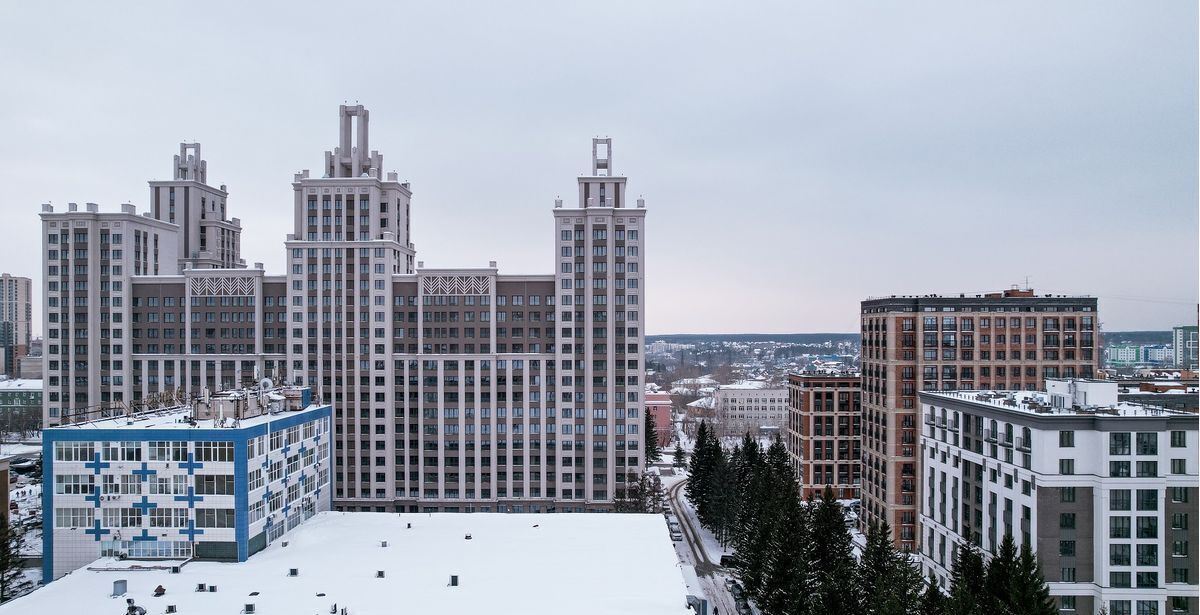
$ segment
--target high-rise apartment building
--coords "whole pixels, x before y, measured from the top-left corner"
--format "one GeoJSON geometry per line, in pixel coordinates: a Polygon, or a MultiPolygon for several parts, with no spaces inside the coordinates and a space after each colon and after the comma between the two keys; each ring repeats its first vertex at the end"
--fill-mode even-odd
{"type": "Polygon", "coordinates": [[[0,274],[0,354],[0,372],[13,377],[19,375],[18,363],[21,358],[29,354],[32,334],[31,278],[0,274]]]}
{"type": "Polygon", "coordinates": [[[921,456],[926,460],[921,500],[921,559],[923,572],[948,588],[957,544],[969,542],[994,555],[1006,534],[1035,551],[1052,595],[1062,613],[1188,613],[1197,613],[1197,567],[1191,545],[1197,543],[1197,414],[1118,401],[1118,384],[1111,381],[1047,379],[1047,391],[954,391],[922,392],[923,429],[920,440],[921,456]]]}
{"type": "Polygon", "coordinates": [[[1186,326],[1175,326],[1172,331],[1173,347],[1173,363],[1175,367],[1193,370],[1197,370],[1200,365],[1200,327],[1194,325],[1186,326]]]}
{"type": "Polygon", "coordinates": [[[151,211],[153,218],[181,226],[178,245],[180,268],[237,268],[246,266],[240,255],[240,220],[236,218],[229,219],[226,214],[227,189],[224,184],[218,188],[207,185],[207,163],[201,157],[200,143],[180,143],[180,152],[174,159],[172,180],[149,182],[151,190],[151,211]]]}
{"type": "Polygon", "coordinates": [[[410,228],[410,185],[383,171],[382,155],[369,149],[369,114],[361,105],[339,109],[339,144],[327,153],[320,178],[302,170],[293,180],[294,226],[285,243],[287,274],[276,277],[240,262],[238,219],[226,221],[225,188],[209,188],[198,144],[183,144],[172,181],[151,183],[153,212],[138,217],[130,204],[120,215],[45,209],[47,294],[46,424],[69,421],[69,415],[91,408],[233,388],[266,378],[307,386],[333,407],[334,504],[342,510],[457,511],[579,511],[608,509],[630,473],[642,472],[644,353],[642,342],[644,203],[626,199],[625,178],[611,175],[611,141],[594,140],[591,173],[578,178],[579,203],[572,208],[555,201],[553,274],[501,275],[494,262],[477,269],[436,269],[416,261],[410,228]]]}
{"type": "Polygon", "coordinates": [[[802,497],[820,497],[825,487],[830,486],[837,498],[859,498],[862,468],[861,459],[861,377],[855,373],[840,374],[789,374],[788,379],[788,419],[785,439],[789,455],[800,486],[802,497]]]}
{"type": "Polygon", "coordinates": [[[888,521],[900,548],[915,549],[917,541],[917,501],[922,461],[918,454],[918,392],[987,389],[1039,390],[1047,378],[1092,378],[1098,366],[1097,300],[1092,297],[1036,296],[1032,290],[1009,290],[998,293],[970,296],[899,296],[869,299],[861,303],[863,400],[863,501],[860,522],[865,530],[871,522],[888,521]]]}

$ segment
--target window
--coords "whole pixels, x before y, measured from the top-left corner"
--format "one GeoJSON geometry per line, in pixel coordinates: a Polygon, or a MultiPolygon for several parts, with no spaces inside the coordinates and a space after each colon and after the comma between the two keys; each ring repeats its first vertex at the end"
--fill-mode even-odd
{"type": "Polygon", "coordinates": [[[1115,489],[1110,491],[1110,505],[1109,509],[1115,511],[1126,511],[1131,510],[1131,491],[1127,489],[1115,489]]]}
{"type": "Polygon", "coordinates": [[[1186,431],[1171,431],[1170,442],[1171,447],[1175,448],[1186,447],[1186,431]]]}
{"type": "Polygon", "coordinates": [[[94,512],[96,509],[92,507],[84,508],[55,508],[55,528],[71,528],[92,527],[94,522],[94,512]]]}
{"type": "Polygon", "coordinates": [[[1137,544],[1137,566],[1157,566],[1158,562],[1158,545],[1154,544],[1137,544]]]}
{"type": "Polygon", "coordinates": [[[1131,586],[1131,576],[1130,572],[1110,572],[1110,586],[1118,588],[1126,588],[1131,586]]]}
{"type": "Polygon", "coordinates": [[[1110,538],[1130,538],[1131,534],[1131,522],[1130,517],[1110,517],[1110,538]]]}
{"type": "MultiPolygon", "coordinates": [[[[1140,588],[1154,588],[1158,586],[1157,578],[1158,578],[1157,572],[1141,571],[1136,572],[1136,586],[1140,588]]],[[[1139,614],[1143,613],[1142,606],[1146,601],[1138,601],[1139,610],[1139,614]]],[[[1157,603],[1149,603],[1155,605],[1157,603]]],[[[1156,612],[1156,608],[1155,611],[1150,612],[1156,612]]]]}
{"type": "Polygon", "coordinates": [[[1059,447],[1066,448],[1074,447],[1074,431],[1059,431],[1059,447]]]}
{"type": "Polygon", "coordinates": [[[1131,448],[1131,433],[1114,432],[1110,434],[1110,455],[1129,455],[1131,448]]]}
{"type": "Polygon", "coordinates": [[[181,528],[187,526],[189,510],[185,508],[156,508],[150,510],[149,514],[150,518],[150,527],[169,528],[181,528]]]}
{"type": "Polygon", "coordinates": [[[1074,475],[1074,459],[1059,459],[1059,473],[1065,475],[1074,475]]]}
{"type": "Polygon", "coordinates": [[[1076,555],[1076,542],[1073,540],[1059,540],[1059,555],[1065,557],[1072,557],[1076,555]]]}
{"type": "Polygon", "coordinates": [[[234,491],[234,481],[232,475],[198,475],[194,476],[195,488],[196,495],[233,495],[234,491]]]}
{"type": "Polygon", "coordinates": [[[1137,475],[1139,477],[1158,477],[1157,462],[1153,461],[1136,461],[1137,475]]]}
{"type": "Polygon", "coordinates": [[[1186,459],[1171,459],[1171,474],[1187,474],[1187,468],[1186,459]]]}
{"type": "Polygon", "coordinates": [[[1157,538],[1157,517],[1141,516],[1137,518],[1137,538],[1157,538]]]}
{"type": "Polygon", "coordinates": [[[1172,515],[1171,528],[1180,530],[1188,528],[1188,517],[1187,513],[1173,513],[1172,515]]]}
{"type": "Polygon", "coordinates": [[[1130,461],[1110,461],[1110,477],[1130,477],[1130,461]]]}
{"type": "Polygon", "coordinates": [[[150,494],[165,495],[183,495],[187,493],[187,488],[189,483],[187,475],[177,475],[166,477],[155,477],[150,479],[150,494]]]}
{"type": "Polygon", "coordinates": [[[140,509],[132,508],[107,508],[103,510],[103,525],[110,528],[139,527],[142,525],[142,517],[140,509]]]}
{"type": "Polygon", "coordinates": [[[264,485],[263,472],[261,469],[256,469],[249,472],[248,483],[248,490],[252,491],[256,489],[260,488],[264,485]]]}
{"type": "Polygon", "coordinates": [[[171,461],[178,462],[187,460],[187,442],[150,441],[149,443],[148,458],[149,461],[171,461]]]}
{"type": "Polygon", "coordinates": [[[1137,455],[1156,455],[1158,450],[1157,441],[1158,434],[1153,432],[1146,433],[1140,432],[1136,434],[1137,446],[1137,455]]]}
{"type": "Polygon", "coordinates": [[[1075,487],[1059,487],[1060,497],[1060,502],[1067,503],[1072,503],[1076,501],[1076,494],[1075,487]]]}
{"type": "Polygon", "coordinates": [[[1154,511],[1158,509],[1158,501],[1159,497],[1156,489],[1139,489],[1137,492],[1137,510],[1142,511],[1154,511]]]}
{"type": "Polygon", "coordinates": [[[196,526],[203,528],[230,528],[234,526],[234,513],[233,509],[213,509],[199,508],[195,510],[196,518],[196,526]]]}
{"type": "Polygon", "coordinates": [[[94,492],[94,475],[55,475],[55,493],[60,494],[75,494],[92,495],[94,492]]]}
{"type": "Polygon", "coordinates": [[[1110,553],[1110,565],[1117,566],[1126,566],[1130,565],[1131,559],[1131,549],[1129,544],[1111,544],[1109,549],[1110,553]]]}
{"type": "MultiPolygon", "coordinates": [[[[1188,557],[1188,540],[1176,540],[1172,542],[1172,557],[1188,557]]],[[[1147,546],[1156,547],[1156,545],[1144,545],[1147,546]]]]}
{"type": "Polygon", "coordinates": [[[1075,513],[1060,513],[1060,529],[1074,529],[1076,526],[1076,517],[1075,513]]]}
{"type": "Polygon", "coordinates": [[[195,444],[196,450],[195,457],[197,461],[206,462],[233,462],[233,446],[231,442],[198,442],[195,444]]]}
{"type": "Polygon", "coordinates": [[[1060,596],[1060,610],[1065,611],[1072,611],[1076,610],[1076,596],[1060,596]]]}
{"type": "Polygon", "coordinates": [[[1175,503],[1185,503],[1188,501],[1187,494],[1187,487],[1170,487],[1170,493],[1171,501],[1175,503]]]}

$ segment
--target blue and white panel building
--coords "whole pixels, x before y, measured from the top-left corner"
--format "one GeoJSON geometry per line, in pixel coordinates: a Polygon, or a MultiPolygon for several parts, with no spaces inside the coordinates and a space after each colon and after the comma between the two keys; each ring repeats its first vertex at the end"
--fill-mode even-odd
{"type": "Polygon", "coordinates": [[[314,514],[331,509],[331,406],[313,403],[307,387],[265,388],[228,392],[174,406],[45,429],[43,433],[43,579],[47,583],[103,557],[150,559],[243,561],[314,514]]]}

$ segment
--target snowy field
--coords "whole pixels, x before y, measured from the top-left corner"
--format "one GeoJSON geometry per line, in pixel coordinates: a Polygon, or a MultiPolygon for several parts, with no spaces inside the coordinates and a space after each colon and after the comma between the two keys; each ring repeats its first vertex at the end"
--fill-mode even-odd
{"type": "MultiPolygon", "coordinates": [[[[165,570],[79,570],[28,595],[0,606],[0,613],[122,613],[126,597],[133,598],[150,613],[161,613],[171,604],[181,613],[240,613],[250,603],[259,615],[329,613],[333,604],[353,615],[406,613],[471,614],[483,613],[599,615],[687,614],[683,576],[661,515],[611,514],[400,514],[327,512],[318,515],[243,564],[190,562],[177,575],[165,570]],[[114,580],[128,580],[128,594],[110,599],[114,580]],[[195,592],[198,583],[217,586],[217,592],[195,592]],[[150,594],[159,583],[167,590],[165,597],[155,598],[150,594]],[[450,575],[458,575],[459,586],[449,587],[450,575]],[[297,577],[288,577],[289,568],[298,568],[297,577]]],[[[99,560],[88,568],[129,566],[129,561],[99,560]]]]}

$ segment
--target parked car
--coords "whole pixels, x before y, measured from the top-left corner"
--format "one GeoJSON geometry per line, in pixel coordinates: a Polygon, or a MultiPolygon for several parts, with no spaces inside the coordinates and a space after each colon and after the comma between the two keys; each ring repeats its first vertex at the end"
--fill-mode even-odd
{"type": "Polygon", "coordinates": [[[719,565],[722,567],[734,567],[738,565],[738,561],[735,555],[727,554],[720,557],[719,565]]]}
{"type": "Polygon", "coordinates": [[[676,528],[670,530],[670,536],[673,541],[683,541],[683,535],[680,529],[676,528]]]}

